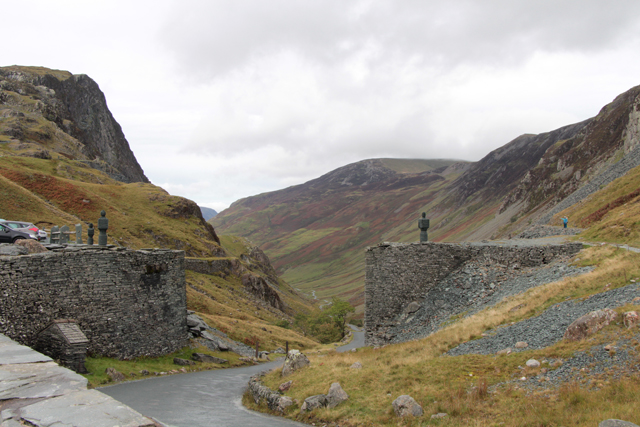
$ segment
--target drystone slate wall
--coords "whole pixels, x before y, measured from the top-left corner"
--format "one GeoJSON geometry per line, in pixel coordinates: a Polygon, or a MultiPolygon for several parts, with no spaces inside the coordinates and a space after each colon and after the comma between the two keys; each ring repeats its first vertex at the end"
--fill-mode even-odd
{"type": "MultiPolygon", "coordinates": [[[[508,269],[539,266],[548,263],[561,256],[569,256],[578,252],[583,245],[579,243],[541,246],[512,244],[503,246],[498,244],[467,243],[463,244],[425,242],[409,244],[382,244],[367,249],[365,255],[365,345],[377,345],[387,343],[389,337],[384,336],[385,331],[395,325],[395,319],[402,314],[410,314],[428,294],[430,299],[446,300],[447,289],[444,284],[440,290],[440,286],[450,275],[463,272],[466,265],[472,262],[487,265],[498,265],[508,269]]],[[[452,311],[450,315],[460,314],[452,311]]]]}
{"type": "Polygon", "coordinates": [[[220,273],[227,275],[239,267],[236,260],[226,258],[218,259],[185,258],[185,269],[193,271],[197,273],[206,274],[210,275],[220,273]]]}
{"type": "Polygon", "coordinates": [[[0,332],[24,345],[34,346],[38,333],[58,319],[74,319],[89,340],[88,353],[126,359],[144,355],[155,356],[170,353],[187,344],[186,307],[186,286],[184,268],[184,252],[169,250],[137,251],[85,246],[76,248],[57,249],[38,254],[0,257],[0,332]]]}

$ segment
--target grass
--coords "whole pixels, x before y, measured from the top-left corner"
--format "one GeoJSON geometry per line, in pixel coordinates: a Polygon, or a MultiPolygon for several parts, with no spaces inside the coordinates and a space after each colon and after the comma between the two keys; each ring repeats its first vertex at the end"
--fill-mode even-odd
{"type": "Polygon", "coordinates": [[[121,360],[104,357],[86,357],[85,366],[90,373],[83,375],[89,382],[89,387],[92,388],[108,384],[112,382],[105,372],[110,366],[125,375],[125,380],[136,380],[146,376],[140,373],[146,369],[152,375],[178,374],[181,368],[188,372],[243,366],[247,363],[239,360],[240,356],[231,352],[213,352],[205,347],[194,345],[194,347],[189,346],[168,355],[153,358],[147,357],[141,357],[130,360],[121,360]],[[221,364],[197,362],[195,366],[182,366],[174,364],[174,358],[180,358],[190,360],[194,352],[203,353],[227,360],[227,364],[221,364]]]}
{"type": "Polygon", "coordinates": [[[615,180],[599,191],[593,194],[582,202],[557,214],[552,221],[559,224],[561,217],[568,216],[572,224],[582,227],[588,227],[588,229],[582,232],[580,237],[589,241],[628,244],[636,247],[640,246],[640,209],[638,209],[640,201],[640,167],[636,167],[623,176],[615,180]]]}
{"type": "MultiPolygon", "coordinates": [[[[618,418],[638,423],[640,419],[636,409],[637,396],[640,391],[640,377],[638,372],[624,373],[619,381],[608,375],[576,374],[575,382],[566,383],[559,389],[550,389],[528,394],[518,385],[517,378],[538,375],[542,369],[556,369],[547,363],[539,368],[522,368],[530,357],[538,360],[567,359],[575,353],[624,339],[631,340],[639,350],[637,330],[628,330],[620,324],[611,325],[589,339],[577,342],[562,341],[543,349],[526,351],[505,356],[488,355],[442,356],[449,349],[494,328],[532,316],[556,301],[563,301],[567,298],[581,298],[603,290],[628,284],[632,275],[640,275],[640,256],[610,247],[593,247],[582,252],[575,264],[596,266],[593,272],[530,290],[526,293],[506,300],[496,306],[464,318],[424,339],[385,347],[381,349],[363,348],[354,353],[330,353],[321,358],[310,353],[311,366],[286,378],[293,380],[293,386],[286,394],[298,402],[287,412],[286,417],[309,423],[348,426],[422,426],[427,425],[474,426],[533,426],[596,425],[606,418],[618,418]],[[339,382],[350,397],[348,401],[333,409],[324,409],[301,415],[299,409],[305,397],[327,392],[332,382],[339,382]],[[398,420],[391,409],[391,402],[401,394],[409,394],[421,404],[426,415],[416,419],[398,420]],[[429,415],[444,411],[449,416],[440,420],[431,420],[429,415]],[[619,274],[618,267],[629,269],[626,282],[619,274]],[[357,360],[363,364],[361,371],[349,368],[357,360]]],[[[265,384],[274,389],[284,381],[276,371],[264,377],[265,384]]],[[[617,311],[640,310],[640,305],[627,305],[617,311]]],[[[251,400],[244,399],[249,408],[260,409],[251,400]]]]}

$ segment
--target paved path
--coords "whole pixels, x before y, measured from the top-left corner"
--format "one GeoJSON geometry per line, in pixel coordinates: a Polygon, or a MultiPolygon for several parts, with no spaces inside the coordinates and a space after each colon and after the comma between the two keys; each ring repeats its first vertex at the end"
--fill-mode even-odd
{"type": "MultiPolygon", "coordinates": [[[[112,386],[101,388],[100,391],[128,405],[138,411],[171,427],[238,427],[255,426],[268,427],[305,426],[307,425],[282,418],[269,416],[247,410],[241,405],[241,398],[251,376],[264,370],[274,368],[282,364],[282,360],[256,366],[197,372],[186,374],[152,378],[144,380],[124,383],[112,386]]],[[[345,351],[364,345],[364,331],[354,331],[354,338],[351,343],[336,350],[345,351]]]]}
{"type": "Polygon", "coordinates": [[[38,427],[60,426],[109,427],[117,426],[130,427],[154,426],[154,422],[112,398],[95,390],[86,390],[87,380],[79,374],[58,365],[50,358],[27,347],[19,344],[0,334],[0,427],[19,427],[27,425],[38,427]]]}

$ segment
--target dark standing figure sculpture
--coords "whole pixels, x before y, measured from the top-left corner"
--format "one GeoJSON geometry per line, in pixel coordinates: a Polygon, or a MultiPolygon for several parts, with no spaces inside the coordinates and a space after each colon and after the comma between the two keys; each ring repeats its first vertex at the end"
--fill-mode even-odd
{"type": "Polygon", "coordinates": [[[89,245],[94,245],[93,238],[95,231],[93,224],[94,223],[89,223],[88,229],[88,233],[87,244],[89,245]]]}
{"type": "Polygon", "coordinates": [[[98,243],[99,246],[106,246],[107,244],[107,237],[108,223],[108,219],[104,216],[106,216],[106,213],[103,209],[101,212],[101,216],[98,220],[98,228],[99,232],[98,243]]]}
{"type": "Polygon", "coordinates": [[[424,212],[422,213],[422,217],[418,222],[418,228],[421,230],[420,235],[420,242],[427,242],[428,240],[428,235],[427,231],[429,227],[430,223],[429,225],[430,220],[426,218],[426,213],[424,212]]]}

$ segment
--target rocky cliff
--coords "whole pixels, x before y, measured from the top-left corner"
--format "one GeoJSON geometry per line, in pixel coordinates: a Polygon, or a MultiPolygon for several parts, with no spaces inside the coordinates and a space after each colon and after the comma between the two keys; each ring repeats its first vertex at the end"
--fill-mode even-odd
{"type": "Polygon", "coordinates": [[[131,150],[119,124],[115,120],[109,110],[103,93],[96,82],[86,75],[74,75],[68,72],[36,67],[9,66],[0,68],[0,116],[5,118],[6,125],[3,130],[4,140],[22,150],[24,154],[36,157],[50,156],[50,152],[57,152],[71,159],[86,161],[91,167],[101,170],[120,182],[149,182],[131,150]]]}

